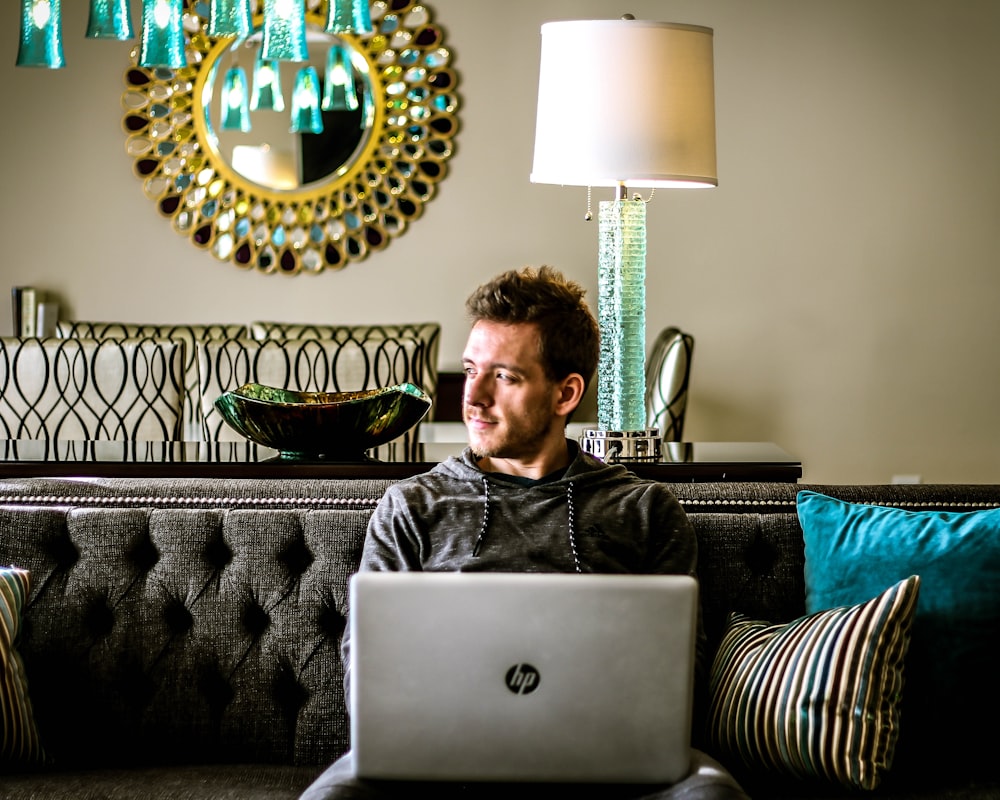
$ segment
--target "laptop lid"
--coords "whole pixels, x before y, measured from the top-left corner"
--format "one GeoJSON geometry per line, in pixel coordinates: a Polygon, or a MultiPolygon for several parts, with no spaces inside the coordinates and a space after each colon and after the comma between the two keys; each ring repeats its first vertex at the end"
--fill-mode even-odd
{"type": "Polygon", "coordinates": [[[698,583],[689,576],[493,573],[365,572],[352,576],[350,590],[352,650],[351,737],[357,775],[382,779],[673,783],[688,773],[689,762],[698,583]]]}

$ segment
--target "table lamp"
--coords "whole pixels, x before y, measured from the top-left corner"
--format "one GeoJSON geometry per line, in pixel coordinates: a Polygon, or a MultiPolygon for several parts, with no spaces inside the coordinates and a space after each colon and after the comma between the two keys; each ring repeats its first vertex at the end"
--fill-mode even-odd
{"type": "Polygon", "coordinates": [[[628,196],[628,188],[661,188],[712,187],[717,186],[713,50],[713,29],[700,26],[637,20],[628,15],[618,20],[557,21],[543,24],[532,182],[588,187],[588,220],[590,216],[590,187],[614,187],[614,199],[599,202],[598,315],[601,342],[597,389],[598,427],[585,430],[580,442],[586,451],[607,461],[660,458],[661,440],[657,429],[647,429],[645,405],[645,298],[646,200],[628,196]]]}

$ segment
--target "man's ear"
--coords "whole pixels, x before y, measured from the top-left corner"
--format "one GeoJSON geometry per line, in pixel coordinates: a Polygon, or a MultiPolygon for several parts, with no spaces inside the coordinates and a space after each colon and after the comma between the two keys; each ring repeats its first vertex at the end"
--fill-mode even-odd
{"type": "Polygon", "coordinates": [[[562,416],[568,416],[575,410],[582,400],[585,392],[585,383],[583,377],[577,373],[572,373],[557,384],[556,413],[562,416]]]}

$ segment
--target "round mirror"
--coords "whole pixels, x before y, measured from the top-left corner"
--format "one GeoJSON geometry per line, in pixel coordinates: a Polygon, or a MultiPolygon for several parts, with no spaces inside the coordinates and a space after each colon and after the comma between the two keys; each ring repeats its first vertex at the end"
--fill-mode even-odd
{"type": "Polygon", "coordinates": [[[260,2],[254,2],[256,31],[244,41],[208,36],[208,3],[204,0],[184,0],[187,68],[176,70],[139,68],[135,49],[123,96],[125,143],[145,193],[179,233],[217,258],[251,270],[292,274],[337,269],[385,247],[419,216],[445,174],[457,127],[457,79],[442,35],[426,5],[407,0],[376,0],[370,4],[374,35],[325,34],[326,0],[306,0],[310,62],[260,63],[260,2]],[[313,67],[322,97],[319,132],[298,129],[291,98],[302,70],[313,67]],[[243,121],[228,117],[224,99],[232,71],[242,71],[251,108],[243,121]],[[351,75],[338,94],[330,89],[332,74],[351,75]],[[262,92],[268,67],[277,75],[277,84],[262,92]],[[347,86],[352,86],[355,105],[342,97],[347,86]]]}

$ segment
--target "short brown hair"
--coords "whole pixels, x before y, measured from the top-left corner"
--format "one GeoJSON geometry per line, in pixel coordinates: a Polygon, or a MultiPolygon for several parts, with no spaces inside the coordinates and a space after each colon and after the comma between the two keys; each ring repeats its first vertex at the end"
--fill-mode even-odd
{"type": "Polygon", "coordinates": [[[540,336],[540,359],[548,379],[558,381],[573,373],[580,374],[588,386],[596,371],[599,358],[599,329],[596,319],[584,300],[585,290],[578,284],[568,280],[557,270],[547,265],[536,268],[528,267],[504,272],[475,290],[466,301],[466,308],[472,323],[487,321],[506,324],[531,323],[537,325],[540,336]]]}

